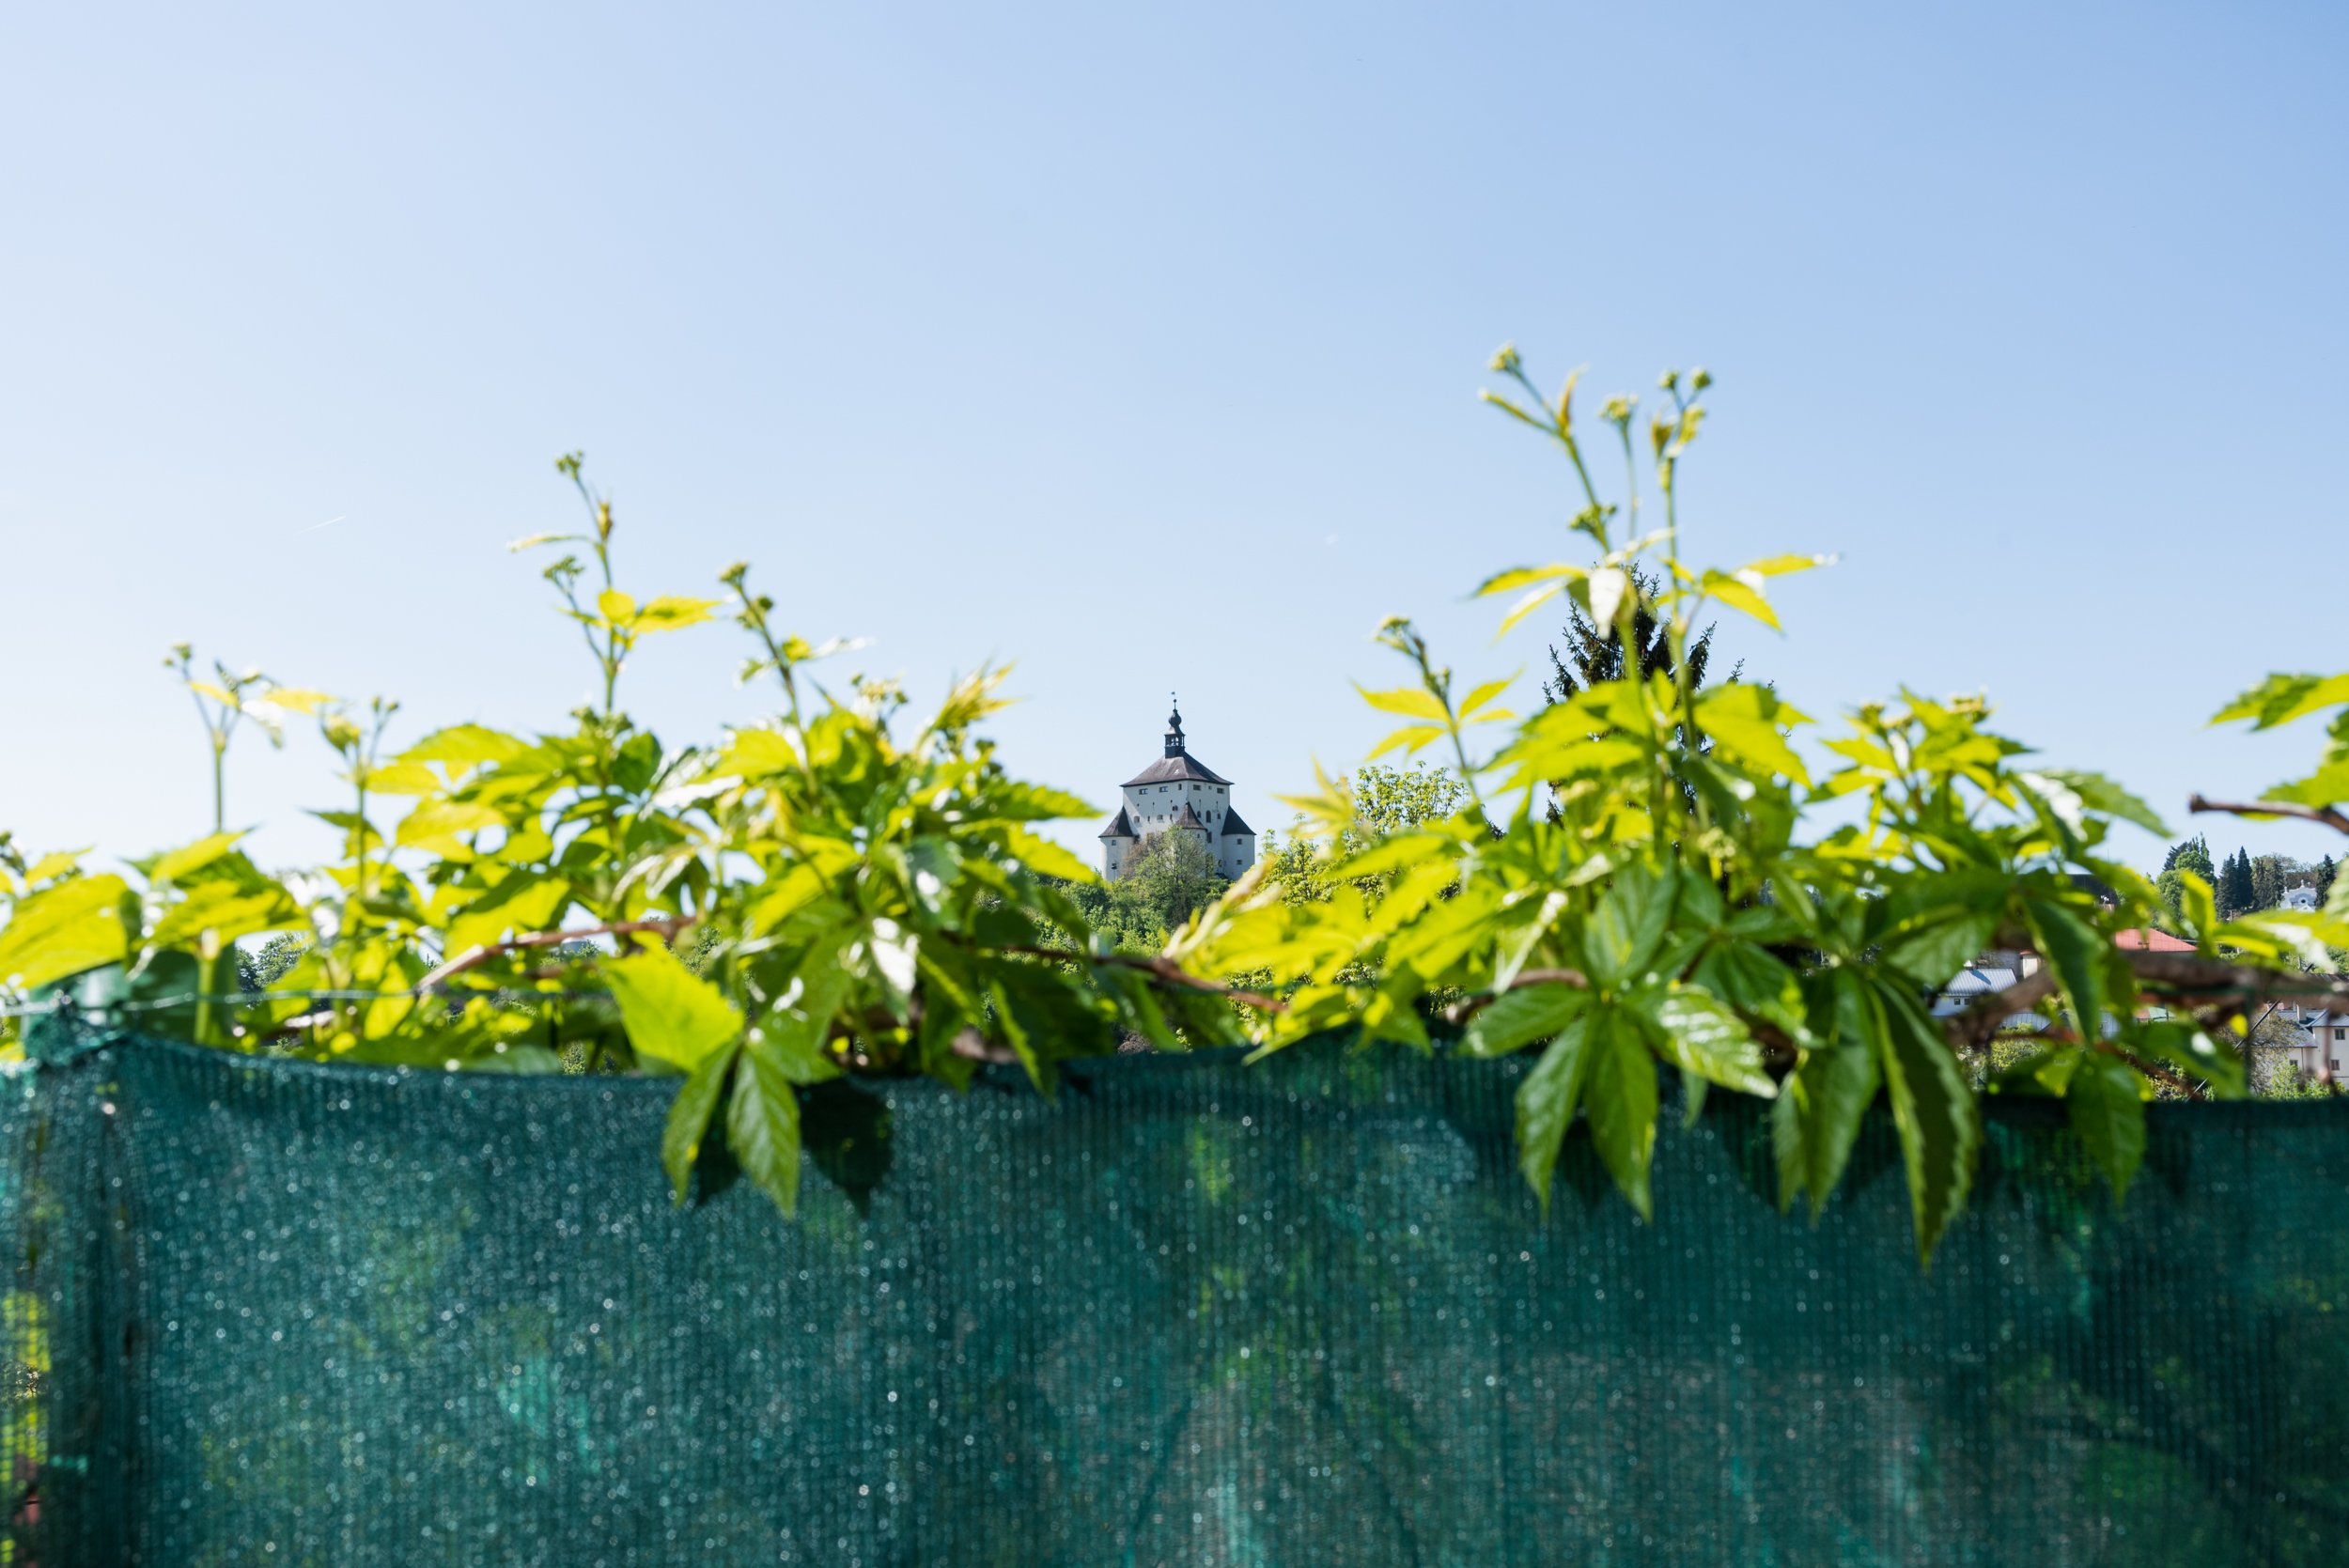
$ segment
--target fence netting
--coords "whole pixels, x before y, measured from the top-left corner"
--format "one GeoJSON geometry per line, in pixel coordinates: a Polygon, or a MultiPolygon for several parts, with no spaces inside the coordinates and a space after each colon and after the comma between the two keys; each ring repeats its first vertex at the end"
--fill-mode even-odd
{"type": "Polygon", "coordinates": [[[1051,1104],[1006,1075],[957,1094],[925,1081],[810,1096],[811,1168],[796,1221],[719,1171],[674,1207],[654,1156],[674,1080],[441,1075],[269,1062],[124,1035],[94,1035],[0,1081],[0,1229],[13,1263],[0,1307],[8,1561],[65,1565],[766,1564],[1971,1564],[2332,1563],[2349,1556],[2349,1106],[2156,1106],[2144,1175],[2120,1210],[2041,1106],[1997,1104],[1975,1204],[1921,1272],[1890,1125],[1874,1123],[1820,1224],[1777,1212],[1763,1108],[1726,1094],[1659,1134],[1653,1225],[1616,1198],[1576,1137],[1546,1218],[1514,1170],[1511,1065],[1306,1046],[1252,1066],[1226,1058],[1130,1057],[1075,1066],[1051,1104]]]}

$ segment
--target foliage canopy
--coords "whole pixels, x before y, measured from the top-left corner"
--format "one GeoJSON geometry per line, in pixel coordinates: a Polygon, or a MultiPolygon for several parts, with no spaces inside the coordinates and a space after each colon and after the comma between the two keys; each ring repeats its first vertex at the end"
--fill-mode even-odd
{"type": "MultiPolygon", "coordinates": [[[[1001,670],[977,670],[909,736],[894,683],[818,681],[817,662],[848,649],[784,633],[740,565],[721,575],[724,598],[639,594],[619,584],[612,505],[564,458],[585,512],[583,531],[517,543],[558,552],[543,573],[599,670],[602,700],[533,735],[458,723],[388,753],[389,702],[359,707],[249,675],[199,680],[185,648],[171,660],[203,714],[215,781],[216,831],[114,871],[1,845],[0,986],[8,997],[106,997],[148,1028],[226,1049],[461,1069],[637,1071],[681,1079],[661,1153],[680,1195],[712,1141],[787,1209],[800,1179],[800,1099],[825,1079],[918,1073],[962,1084],[979,1060],[1015,1060],[1050,1094],[1059,1063],[1141,1037],[1162,1048],[1249,1043],[1262,1053],[1342,1026],[1365,1045],[1430,1049],[1448,1021],[1472,1056],[1538,1051],[1517,1103],[1520,1165],[1541,1193],[1578,1121],[1622,1193],[1644,1214],[1663,1075],[1677,1076],[1691,1113],[1712,1088],[1770,1098],[1780,1192],[1817,1209],[1841,1179],[1866,1106],[1885,1095],[1899,1131],[1921,1252],[1965,1205],[1983,1130],[1968,1060],[2017,1015],[2043,1017],[2030,1051],[1986,1091],[2055,1095],[2117,1191],[2125,1191],[2144,1149],[2142,1103],[2157,1087],[2226,1094],[2242,1082],[2230,1039],[2255,1001],[2291,995],[2349,1000],[2343,982],[2303,972],[2349,939],[2349,907],[2222,918],[2209,877],[2181,856],[2158,888],[2105,850],[2116,820],[2167,831],[2148,806],[2103,775],[2033,768],[1980,701],[1901,693],[1825,732],[1769,687],[1700,684],[1712,613],[1780,626],[1769,585],[1828,558],[1787,553],[1716,570],[1685,556],[1677,481],[1704,421],[1709,376],[1668,374],[1644,428],[1632,396],[1609,398],[1593,431],[1502,349],[1491,401],[1563,458],[1579,505],[1568,534],[1589,555],[1491,576],[1504,632],[1561,598],[1614,664],[1583,660],[1554,703],[1521,718],[1500,706],[1509,675],[1461,690],[1408,620],[1381,629],[1413,678],[1365,698],[1404,722],[1374,754],[1447,751],[1447,771],[1383,770],[1294,800],[1307,831],[1220,895],[1198,866],[1155,865],[1142,892],[1172,935],[1142,954],[1081,862],[1036,829],[1091,808],[1008,772],[979,731],[1000,705],[1001,670]],[[296,876],[265,873],[227,828],[218,764],[242,719],[276,730],[288,712],[311,712],[341,763],[348,801],[315,814],[344,835],[338,859],[296,876]],[[704,745],[670,747],[619,706],[627,661],[641,642],[724,617],[748,640],[744,677],[773,691],[776,709],[704,745]],[[2041,971],[1947,1019],[1929,1011],[1935,990],[1988,946],[2030,947],[2041,971]],[[2123,950],[2115,939],[2159,917],[2195,941],[2194,955],[2123,950]],[[1619,447],[1624,479],[1611,500],[1593,475],[1600,446],[1619,447]]],[[[2265,727],[2336,709],[2320,768],[2232,812],[2349,823],[2349,676],[2272,675],[2218,716],[2265,727]]]]}

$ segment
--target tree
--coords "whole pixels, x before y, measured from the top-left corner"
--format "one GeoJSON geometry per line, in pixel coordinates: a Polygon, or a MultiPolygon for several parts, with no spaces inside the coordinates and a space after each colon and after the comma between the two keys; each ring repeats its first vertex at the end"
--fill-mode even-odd
{"type": "MultiPolygon", "coordinates": [[[[1330,897],[1330,886],[1323,873],[1331,864],[1357,854],[1385,836],[1454,817],[1471,801],[1470,793],[1455,772],[1420,763],[1407,768],[1373,763],[1356,769],[1345,793],[1349,812],[1346,820],[1325,838],[1312,836],[1302,816],[1296,818],[1287,835],[1268,834],[1266,840],[1267,875],[1285,902],[1318,901],[1330,897]]],[[[1388,879],[1383,875],[1355,879],[1355,885],[1369,896],[1383,891],[1388,879]]]]}
{"type": "Polygon", "coordinates": [[[2199,836],[2170,846],[2160,870],[2164,873],[2178,870],[2190,871],[2201,877],[2205,884],[2216,888],[2218,880],[2205,840],[2199,836]]]}
{"type": "MultiPolygon", "coordinates": [[[[1547,700],[1553,705],[1605,682],[1621,679],[1626,673],[1626,651],[1618,627],[1599,628],[1581,605],[1569,603],[1569,619],[1562,630],[1565,646],[1563,656],[1555,643],[1547,649],[1553,672],[1542,687],[1547,700]]],[[[1628,573],[1640,604],[1633,613],[1632,644],[1637,652],[1639,675],[1643,678],[1659,674],[1671,675],[1674,668],[1669,629],[1652,613],[1659,579],[1645,566],[1634,566],[1628,573]]],[[[1710,625],[1688,642],[1686,658],[1691,689],[1702,687],[1706,675],[1715,627],[1710,625]]]]}
{"type": "Polygon", "coordinates": [[[2253,874],[2248,851],[2239,848],[2224,864],[2216,893],[2217,910],[2220,918],[2231,920],[2257,908],[2253,874]]]}
{"type": "Polygon", "coordinates": [[[2313,882],[2320,905],[2325,904],[2329,898],[2336,876],[2337,866],[2334,858],[2328,855],[2321,860],[2315,869],[2313,882]]]}
{"type": "Polygon", "coordinates": [[[2280,904],[2286,873],[2296,868],[2295,864],[2284,857],[2267,853],[2251,861],[2252,909],[2265,909],[2277,908],[2280,904]]]}
{"type": "Polygon", "coordinates": [[[1162,932],[1175,929],[1221,893],[1231,880],[1221,873],[1213,854],[1197,833],[1179,830],[1151,834],[1143,840],[1128,863],[1124,877],[1112,886],[1113,902],[1125,904],[1155,920],[1162,932]]]}

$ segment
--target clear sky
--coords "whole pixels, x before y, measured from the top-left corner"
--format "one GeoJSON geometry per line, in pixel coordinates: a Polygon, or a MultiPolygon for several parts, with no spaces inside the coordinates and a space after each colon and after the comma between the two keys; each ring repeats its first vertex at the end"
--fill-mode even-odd
{"type": "MultiPolygon", "coordinates": [[[[405,701],[404,737],[456,720],[552,725],[590,687],[585,661],[511,537],[575,520],[551,459],[575,446],[618,499],[624,577],[641,592],[712,592],[719,568],[747,555],[797,627],[875,637],[860,663],[926,694],[984,658],[1015,660],[1022,706],[998,726],[1013,767],[1102,800],[1157,752],[1169,692],[1259,829],[1286,821],[1269,796],[1359,757],[1379,729],[1347,685],[1395,677],[1367,634],[1390,612],[1418,614],[1467,677],[1539,661],[1538,635],[1498,645],[1466,590],[1489,569],[1565,551],[1563,466],[1472,398],[1493,347],[1514,338],[1546,381],[1584,362],[1600,395],[1700,362],[1719,380],[1686,490],[1690,553],[1725,564],[1788,548],[1841,551],[1843,565],[1783,592],[1790,637],[1735,631],[1732,652],[1816,715],[1894,690],[1983,690],[2055,763],[2107,768],[2175,816],[2188,789],[2252,793],[2313,756],[2314,730],[2250,741],[2202,727],[2223,698],[2272,668],[2349,668],[2342,595],[2344,21],[2318,5],[459,7],[14,7],[0,23],[0,815],[29,844],[142,851],[209,826],[201,735],[158,662],[175,640],[303,684],[405,701]]],[[[623,697],[672,740],[758,711],[731,683],[739,634],[716,627],[646,652],[623,697]]],[[[308,733],[236,757],[230,808],[278,862],[327,848],[298,807],[336,803],[323,747],[308,733]]],[[[2323,837],[2217,821],[2213,843],[2317,852],[2323,837]]]]}

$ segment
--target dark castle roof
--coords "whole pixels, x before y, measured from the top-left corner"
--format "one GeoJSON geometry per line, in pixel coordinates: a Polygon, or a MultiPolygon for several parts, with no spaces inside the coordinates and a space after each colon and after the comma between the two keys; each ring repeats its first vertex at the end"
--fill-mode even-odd
{"type": "Polygon", "coordinates": [[[1193,830],[1205,832],[1208,831],[1207,824],[1198,816],[1190,804],[1187,800],[1173,826],[1177,830],[1193,830]]]}
{"type": "Polygon", "coordinates": [[[1223,836],[1243,834],[1253,836],[1253,830],[1247,825],[1236,809],[1227,808],[1221,831],[1223,836]]]}
{"type": "Polygon", "coordinates": [[[1177,782],[1198,782],[1228,785],[1230,781],[1206,768],[1185,751],[1163,758],[1126,783],[1126,787],[1177,782]]]}
{"type": "Polygon", "coordinates": [[[1138,836],[1134,831],[1127,810],[1123,806],[1104,831],[1097,836],[1101,839],[1122,838],[1130,839],[1138,836]]]}

